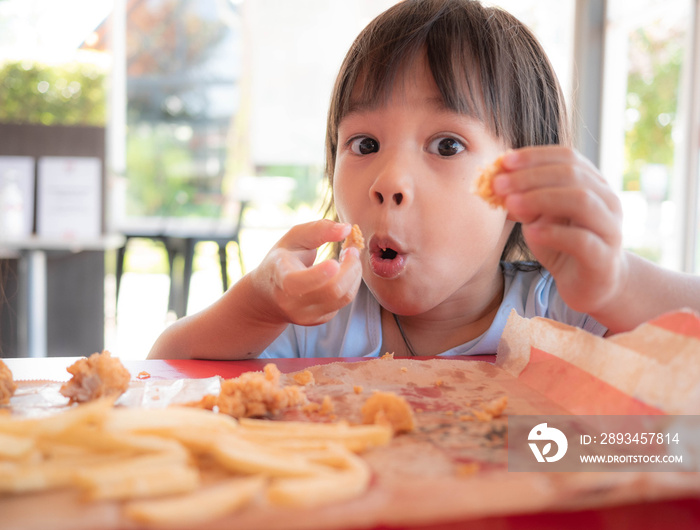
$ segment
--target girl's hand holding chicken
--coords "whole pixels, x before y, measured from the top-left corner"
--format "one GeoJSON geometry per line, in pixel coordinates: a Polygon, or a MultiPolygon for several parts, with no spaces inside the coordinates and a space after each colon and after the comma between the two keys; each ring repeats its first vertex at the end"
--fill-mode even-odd
{"type": "Polygon", "coordinates": [[[327,220],[320,220],[293,227],[271,250],[257,269],[251,273],[262,306],[260,312],[269,322],[290,323],[308,326],[322,324],[329,320],[343,307],[352,301],[360,285],[362,271],[357,248],[350,246],[344,249],[338,261],[330,259],[314,264],[318,247],[326,243],[343,241],[350,233],[352,226],[327,220]]]}
{"type": "Polygon", "coordinates": [[[509,218],[522,224],[523,235],[534,256],[555,278],[560,295],[572,309],[589,314],[608,327],[610,333],[625,331],[658,314],[668,304],[668,311],[678,307],[678,300],[672,297],[686,287],[697,290],[697,280],[662,269],[623,250],[622,245],[622,208],[618,198],[592,163],[573,149],[561,146],[537,146],[508,151],[502,159],[502,172],[493,179],[493,192],[503,197],[509,218]]]}

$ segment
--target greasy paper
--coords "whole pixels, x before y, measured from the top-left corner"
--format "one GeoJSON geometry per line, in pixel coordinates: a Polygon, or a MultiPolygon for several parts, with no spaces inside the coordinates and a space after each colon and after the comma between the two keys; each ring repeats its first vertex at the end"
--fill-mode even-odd
{"type": "MultiPolygon", "coordinates": [[[[373,449],[363,454],[374,474],[369,490],[355,499],[310,510],[273,507],[262,500],[206,527],[211,528],[375,528],[381,526],[410,526],[509,514],[605,507],[612,505],[700,495],[700,484],[695,473],[508,473],[507,468],[507,416],[519,414],[699,414],[700,320],[694,313],[680,312],[647,324],[632,332],[605,339],[544,319],[525,319],[512,315],[504,332],[496,363],[443,359],[420,360],[392,359],[334,363],[310,367],[315,382],[305,387],[310,401],[320,403],[326,398],[333,404],[331,414],[288,412],[274,419],[360,422],[363,401],[375,391],[394,392],[406,398],[415,412],[416,430],[396,437],[389,446],[373,449]],[[478,414],[493,400],[507,395],[508,404],[502,416],[482,422],[478,414]]],[[[31,496],[0,497],[0,528],[112,529],[141,527],[122,518],[118,503],[83,504],[76,493],[63,491],[31,496]]],[[[126,406],[159,407],[198,399],[205,394],[218,392],[220,379],[202,379],[133,381],[129,390],[117,403],[126,406]]],[[[57,391],[59,383],[21,382],[11,407],[24,414],[46,414],[65,405],[57,391]]],[[[293,374],[285,374],[283,384],[294,384],[293,374]]]]}

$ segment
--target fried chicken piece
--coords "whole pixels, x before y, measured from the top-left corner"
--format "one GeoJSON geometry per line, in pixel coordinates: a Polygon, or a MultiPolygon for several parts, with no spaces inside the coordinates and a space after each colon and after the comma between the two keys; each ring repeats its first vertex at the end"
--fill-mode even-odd
{"type": "Polygon", "coordinates": [[[364,238],[360,229],[358,225],[354,224],[352,228],[350,233],[343,243],[342,248],[343,249],[353,246],[359,250],[364,248],[365,246],[364,238]]]}
{"type": "Polygon", "coordinates": [[[474,187],[474,193],[489,203],[492,208],[504,207],[504,199],[502,196],[496,195],[493,189],[493,178],[502,171],[502,156],[500,156],[490,165],[483,170],[475,182],[474,187]]]}
{"type": "Polygon", "coordinates": [[[9,403],[17,387],[16,383],[14,382],[12,373],[5,363],[0,358],[0,405],[9,403]]]}
{"type": "Polygon", "coordinates": [[[118,397],[127,390],[130,380],[130,374],[118,358],[112,358],[110,352],[105,350],[101,353],[94,353],[87,358],[80,359],[66,369],[73,377],[61,386],[60,393],[70,399],[70,404],[77,402],[81,403],[104,397],[118,397]]]}
{"type": "Polygon", "coordinates": [[[381,424],[390,426],[396,433],[413,431],[415,425],[415,421],[413,411],[410,405],[405,398],[392,392],[376,392],[366,400],[361,410],[364,424],[381,424]]]}
{"type": "Polygon", "coordinates": [[[280,379],[281,373],[274,363],[266,364],[262,372],[247,372],[235,378],[222,381],[219,396],[208,395],[200,401],[191,405],[211,409],[218,406],[219,412],[231,415],[236,418],[247,417],[258,417],[278,413],[284,410],[307,404],[308,400],[303,389],[298,386],[280,386],[280,379]]]}

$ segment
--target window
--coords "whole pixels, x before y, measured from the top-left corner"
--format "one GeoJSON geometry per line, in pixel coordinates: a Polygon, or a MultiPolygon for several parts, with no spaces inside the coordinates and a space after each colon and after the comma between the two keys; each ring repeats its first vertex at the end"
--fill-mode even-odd
{"type": "Polygon", "coordinates": [[[543,46],[556,72],[567,102],[570,107],[572,97],[573,63],[572,65],[575,4],[575,0],[499,0],[489,3],[499,6],[515,16],[529,27],[543,46]]]}
{"type": "Polygon", "coordinates": [[[601,142],[601,168],[622,200],[624,212],[623,234],[625,247],[651,260],[673,269],[683,268],[685,194],[690,190],[689,167],[685,162],[688,146],[688,87],[690,70],[693,2],[689,0],[647,0],[631,3],[620,0],[608,0],[604,92],[603,130],[601,142]]]}

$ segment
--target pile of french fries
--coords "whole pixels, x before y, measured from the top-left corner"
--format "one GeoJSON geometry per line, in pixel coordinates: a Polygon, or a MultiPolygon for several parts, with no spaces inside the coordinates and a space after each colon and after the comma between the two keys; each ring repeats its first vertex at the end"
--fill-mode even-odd
{"type": "Polygon", "coordinates": [[[58,414],[42,418],[18,418],[0,415],[0,495],[16,495],[65,488],[77,488],[85,501],[119,501],[126,517],[142,523],[168,527],[197,525],[222,517],[253,503],[305,507],[336,502],[354,497],[365,491],[369,484],[370,470],[358,453],[370,448],[387,444],[392,438],[392,430],[388,426],[290,422],[247,419],[238,421],[226,415],[196,408],[174,407],[155,409],[113,407],[113,399],[106,398],[69,408],[58,414]]]}

